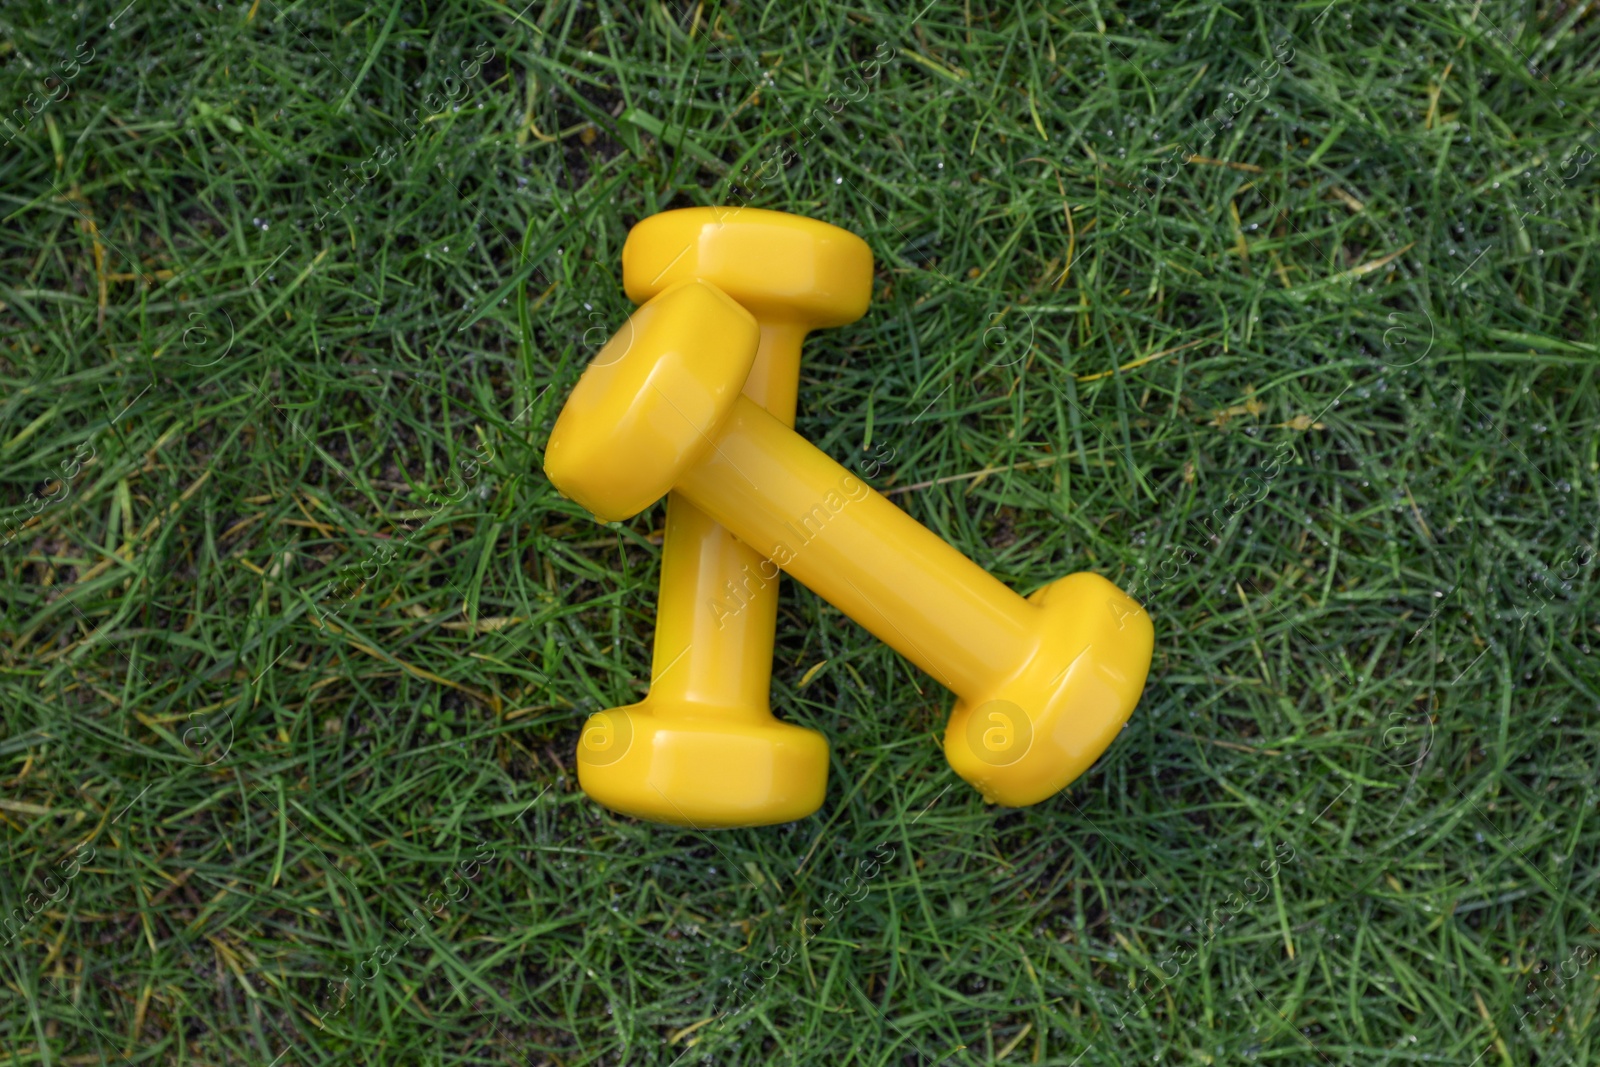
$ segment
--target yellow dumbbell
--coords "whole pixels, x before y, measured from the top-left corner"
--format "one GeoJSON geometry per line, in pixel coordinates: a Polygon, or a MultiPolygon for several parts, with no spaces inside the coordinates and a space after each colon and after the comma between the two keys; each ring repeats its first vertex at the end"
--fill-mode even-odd
{"type": "MultiPolygon", "coordinates": [[[[591,715],[579,737],[579,783],[592,799],[613,810],[660,822],[708,827],[746,826],[793,821],[815,812],[825,795],[830,751],[823,734],[774,719],[769,700],[779,570],[678,494],[668,496],[650,691],[641,702],[591,715]]],[[[803,217],[756,209],[690,208],[655,215],[634,226],[623,249],[623,282],[630,299],[642,303],[675,284],[692,279],[710,280],[756,317],[761,335],[743,394],[788,426],[794,421],[802,341],[809,330],[846,324],[864,315],[871,295],[872,257],[866,244],[848,231],[803,217]]],[[[624,339],[597,359],[619,358],[627,346],[624,339]]]]}
{"type": "MultiPolygon", "coordinates": [[[[1014,807],[1036,803],[1058,792],[1090,765],[1118,734],[1140,697],[1151,660],[1154,628],[1139,605],[1103,577],[1087,573],[1066,575],[1024,600],[741,394],[757,349],[760,328],[739,304],[707,282],[685,282],[647,302],[587,369],[558,417],[545,454],[545,472],[560,491],[606,522],[630,517],[673,490],[952,690],[958,697],[946,730],[945,750],[952,767],[990,800],[1014,807]]],[[[673,782],[674,797],[712,806],[724,782],[716,776],[673,782]]],[[[729,766],[734,778],[757,772],[729,766]]]]}

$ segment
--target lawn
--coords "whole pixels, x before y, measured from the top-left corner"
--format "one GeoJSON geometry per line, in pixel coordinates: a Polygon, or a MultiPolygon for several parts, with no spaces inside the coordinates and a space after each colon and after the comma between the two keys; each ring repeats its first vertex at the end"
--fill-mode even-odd
{"type": "Polygon", "coordinates": [[[0,1050],[8,1064],[1288,1064],[1590,1064],[1600,1058],[1600,415],[1599,8],[1549,0],[970,4],[347,3],[6,3],[0,14],[0,836],[0,1050]],[[866,239],[877,271],[867,315],[807,340],[797,430],[1019,593],[1082,569],[1116,581],[1150,611],[1157,647],[1145,695],[1120,739],[1067,791],[1028,809],[990,807],[942,758],[949,693],[815,595],[783,580],[773,706],[832,741],[829,796],[815,817],[773,828],[703,831],[648,824],[601,810],[578,789],[573,752],[585,716],[638,698],[648,686],[664,508],[602,527],[545,481],[541,453],[565,394],[628,311],[619,253],[633,223],[670,207],[742,203],[828,220],[866,239]]]}

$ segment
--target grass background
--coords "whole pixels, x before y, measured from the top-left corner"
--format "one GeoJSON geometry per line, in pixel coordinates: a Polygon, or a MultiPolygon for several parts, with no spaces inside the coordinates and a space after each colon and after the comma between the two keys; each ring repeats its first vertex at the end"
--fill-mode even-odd
{"type": "Polygon", "coordinates": [[[28,3],[0,11],[0,203],[0,501],[15,528],[0,551],[1,824],[0,1049],[16,1064],[1316,1063],[1589,1064],[1597,1055],[1600,643],[1593,561],[1600,511],[1595,353],[1598,14],[1588,2],[1376,3],[668,4],[28,3]],[[573,743],[587,713],[634,699],[647,683],[662,509],[599,528],[542,479],[540,451],[564,392],[626,311],[618,257],[628,227],[654,211],[737,200],[842,224],[873,247],[878,286],[867,317],[808,341],[798,429],[1019,591],[1089,568],[1136,592],[1158,629],[1152,679],[1127,731],[1090,773],[1053,800],[1026,810],[987,809],[939,755],[948,695],[813,595],[784,583],[774,705],[835,745],[828,801],[814,818],[777,828],[698,834],[612,817],[577,791],[573,743]]]}

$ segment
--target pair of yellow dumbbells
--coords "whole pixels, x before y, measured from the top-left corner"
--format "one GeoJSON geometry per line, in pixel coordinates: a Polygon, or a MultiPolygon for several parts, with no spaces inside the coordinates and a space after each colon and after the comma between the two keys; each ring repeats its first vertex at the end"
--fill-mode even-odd
{"type": "Polygon", "coordinates": [[[990,801],[1017,807],[1044,801],[1082,773],[1117,736],[1140,697],[1151,660],[1154,630],[1140,606],[1109,581],[1088,572],[1061,577],[1024,600],[794,432],[801,341],[810,329],[846,324],[865,314],[872,286],[872,257],[865,243],[847,231],[809,219],[757,209],[698,208],[665,212],[637,224],[623,248],[623,286],[640,307],[587,367],[554,425],[543,463],[551,483],[602,521],[623,520],[668,497],[652,681],[643,701],[590,716],[578,744],[579,780],[587,795],[612,810],[659,822],[700,827],[751,826],[793,821],[818,810],[825,793],[830,752],[821,733],[775,720],[768,703],[779,567],[957,694],[943,743],[950,765],[990,801]]]}

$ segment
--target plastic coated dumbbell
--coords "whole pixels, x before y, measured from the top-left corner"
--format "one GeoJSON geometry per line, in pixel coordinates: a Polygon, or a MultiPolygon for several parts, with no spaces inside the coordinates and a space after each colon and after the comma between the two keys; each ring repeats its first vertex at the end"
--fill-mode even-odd
{"type": "MultiPolygon", "coordinates": [[[[1056,793],[1090,766],[1118,734],[1139,699],[1151,660],[1154,629],[1141,607],[1104,578],[1084,572],[1062,577],[1024,600],[741,394],[759,340],[758,324],[740,305],[709,283],[687,282],[663,292],[631,316],[623,354],[603,350],[567,399],[546,447],[545,471],[556,488],[606,522],[631,517],[672,489],[957,694],[945,736],[945,752],[953,768],[991,800],[1013,807],[1036,803],[1056,793]]],[[[714,797],[723,786],[720,777],[672,783],[673,788],[714,797]]],[[[734,776],[760,772],[729,767],[734,776]]]]}
{"type": "MultiPolygon", "coordinates": [[[[586,723],[578,744],[579,783],[593,800],[613,810],[659,822],[706,827],[749,826],[793,821],[815,812],[825,795],[830,750],[822,733],[775,720],[769,700],[779,570],[677,493],[668,497],[650,691],[639,703],[594,714],[586,723]]],[[[695,278],[710,280],[755,316],[760,338],[743,394],[787,426],[794,422],[802,340],[810,330],[846,324],[865,314],[872,288],[872,256],[864,241],[842,229],[802,217],[757,209],[690,208],[655,215],[634,226],[623,249],[623,282],[630,299],[642,303],[675,284],[695,278]]],[[[600,359],[621,357],[626,338],[600,359]]]]}

